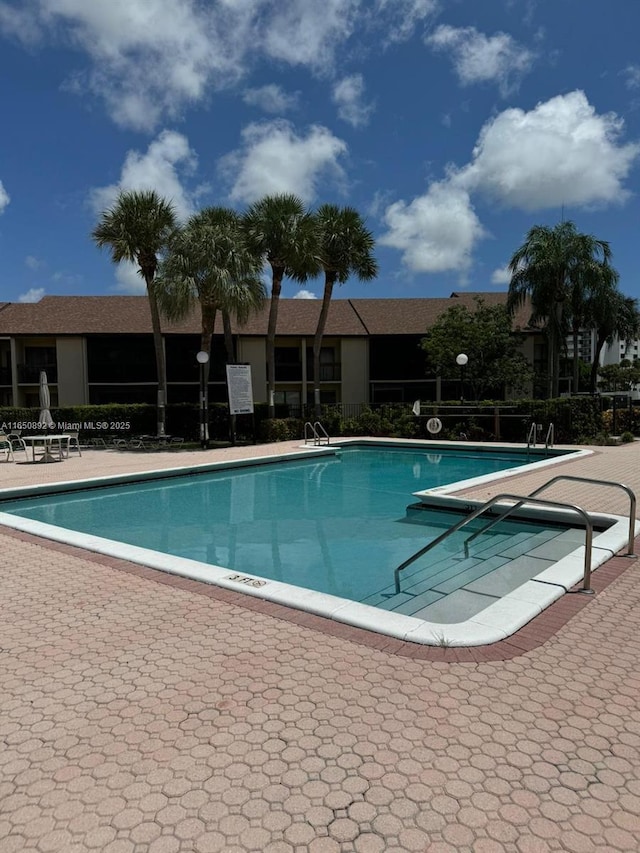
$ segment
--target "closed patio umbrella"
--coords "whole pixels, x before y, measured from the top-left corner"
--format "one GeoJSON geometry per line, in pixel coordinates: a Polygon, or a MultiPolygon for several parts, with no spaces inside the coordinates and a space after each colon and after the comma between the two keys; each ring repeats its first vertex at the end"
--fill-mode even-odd
{"type": "Polygon", "coordinates": [[[45,371],[40,371],[39,394],[39,398],[41,410],[38,421],[48,429],[52,428],[55,425],[49,410],[50,404],[50,394],[48,386],[47,376],[45,371]]]}

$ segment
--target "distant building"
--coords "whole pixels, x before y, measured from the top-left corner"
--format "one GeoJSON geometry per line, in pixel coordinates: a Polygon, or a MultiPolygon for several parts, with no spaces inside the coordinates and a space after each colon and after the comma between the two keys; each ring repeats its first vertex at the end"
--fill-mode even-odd
{"type": "MultiPolygon", "coordinates": [[[[581,360],[592,365],[595,355],[596,343],[596,334],[594,330],[586,329],[581,329],[578,333],[578,355],[581,360]]],[[[574,346],[573,335],[571,334],[566,337],[567,357],[572,361],[574,354],[574,346]]]]}
{"type": "Polygon", "coordinates": [[[640,358],[640,339],[636,339],[628,344],[626,341],[616,338],[611,345],[604,344],[601,361],[601,365],[617,364],[626,359],[632,362],[636,359],[640,358]]]}

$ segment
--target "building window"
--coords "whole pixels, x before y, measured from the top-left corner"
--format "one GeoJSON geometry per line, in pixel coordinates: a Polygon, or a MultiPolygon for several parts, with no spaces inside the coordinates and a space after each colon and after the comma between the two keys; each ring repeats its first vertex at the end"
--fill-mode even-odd
{"type": "MultiPolygon", "coordinates": [[[[331,382],[340,381],[341,377],[341,367],[336,358],[335,347],[330,346],[326,347],[322,347],[320,353],[320,382],[331,382]]],[[[309,381],[314,381],[314,368],[313,347],[308,347],[306,352],[307,366],[307,377],[309,381]]]]}
{"type": "Polygon", "coordinates": [[[274,401],[276,408],[276,417],[299,417],[301,414],[301,392],[297,390],[288,390],[284,391],[276,391],[274,394],[274,401]]]}
{"type": "Polygon", "coordinates": [[[275,378],[277,382],[293,382],[302,380],[302,363],[299,347],[275,347],[275,378]]]}
{"type": "Polygon", "coordinates": [[[48,382],[57,382],[57,374],[56,351],[55,347],[47,346],[25,346],[24,351],[24,363],[18,365],[18,378],[20,383],[38,383],[40,378],[41,371],[46,371],[48,382]]]}

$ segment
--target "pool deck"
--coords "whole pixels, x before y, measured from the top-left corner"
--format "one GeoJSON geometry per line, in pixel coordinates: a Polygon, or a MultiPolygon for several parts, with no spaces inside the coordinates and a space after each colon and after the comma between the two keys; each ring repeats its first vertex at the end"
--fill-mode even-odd
{"type": "MultiPolygon", "coordinates": [[[[419,647],[262,601],[0,528],[0,848],[1,852],[236,853],[367,853],[407,851],[541,853],[545,851],[634,851],[640,848],[640,560],[617,556],[594,573],[595,597],[568,594],[507,641],[473,649],[419,647]]],[[[60,464],[0,463],[0,488],[139,471],[295,451],[298,443],[201,452],[130,453],[87,451],[60,464]]],[[[465,491],[465,495],[482,500],[504,490],[525,494],[558,472],[624,482],[640,495],[640,443],[612,448],[593,448],[594,455],[465,491]]],[[[623,492],[570,483],[556,485],[547,495],[596,511],[625,515],[628,504],[623,492]]]]}

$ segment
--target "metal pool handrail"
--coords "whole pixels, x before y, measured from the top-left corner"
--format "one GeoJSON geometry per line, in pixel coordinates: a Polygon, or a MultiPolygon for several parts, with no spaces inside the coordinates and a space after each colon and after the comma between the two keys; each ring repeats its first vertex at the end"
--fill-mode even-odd
{"type": "Polygon", "coordinates": [[[553,447],[555,435],[554,424],[550,423],[547,431],[545,443],[545,449],[548,449],[549,447],[553,447]]]}
{"type": "MultiPolygon", "coordinates": [[[[571,475],[558,475],[545,483],[533,491],[511,509],[515,510],[522,506],[529,498],[534,497],[559,481],[563,480],[575,482],[581,482],[616,487],[626,492],[630,499],[628,547],[626,556],[634,556],[635,520],[637,503],[635,494],[630,487],[620,483],[593,478],[589,478],[571,475]]],[[[505,517],[506,513],[489,522],[486,526],[475,532],[464,541],[465,556],[468,556],[468,547],[471,541],[497,524],[505,517]]]]}
{"type": "Polygon", "coordinates": [[[321,444],[324,439],[329,446],[330,441],[329,434],[319,420],[314,423],[309,422],[304,423],[304,437],[305,445],[309,440],[313,440],[314,445],[317,446],[321,444]],[[310,431],[311,436],[308,435],[310,431]]]}
{"type": "Polygon", "coordinates": [[[400,572],[409,565],[435,547],[451,535],[481,515],[494,504],[502,500],[514,500],[518,502],[509,508],[499,518],[504,519],[524,503],[568,509],[572,510],[581,516],[585,525],[585,555],[582,593],[594,593],[590,586],[591,580],[591,564],[593,529],[593,524],[587,512],[576,505],[543,499],[506,493],[502,493],[490,499],[459,522],[429,543],[397,567],[394,571],[395,589],[396,593],[400,593],[400,572]]]}
{"type": "MultiPolygon", "coordinates": [[[[527,438],[527,453],[528,455],[531,447],[536,447],[538,436],[538,426],[534,421],[530,427],[527,438]]],[[[547,450],[551,447],[553,447],[555,436],[555,428],[553,423],[550,423],[547,430],[545,441],[545,450],[547,450]]],[[[539,426],[542,430],[542,425],[539,426]]]]}

